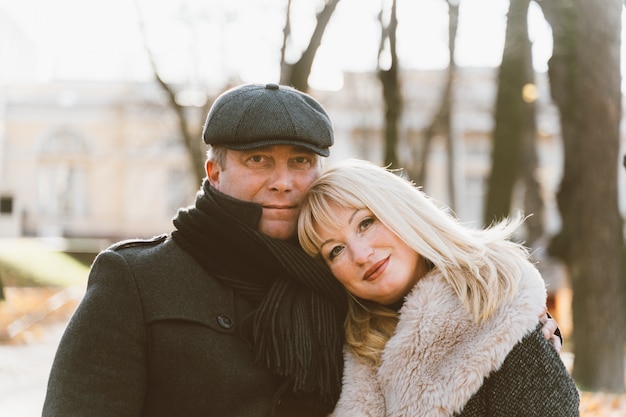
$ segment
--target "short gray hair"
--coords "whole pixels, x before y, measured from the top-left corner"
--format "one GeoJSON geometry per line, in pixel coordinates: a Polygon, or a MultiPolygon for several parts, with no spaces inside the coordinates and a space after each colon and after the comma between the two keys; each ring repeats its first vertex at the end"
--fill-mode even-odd
{"type": "Polygon", "coordinates": [[[207,152],[207,159],[212,162],[218,165],[221,169],[225,169],[226,160],[226,156],[228,149],[223,146],[217,145],[213,145],[215,146],[211,146],[207,152]]]}

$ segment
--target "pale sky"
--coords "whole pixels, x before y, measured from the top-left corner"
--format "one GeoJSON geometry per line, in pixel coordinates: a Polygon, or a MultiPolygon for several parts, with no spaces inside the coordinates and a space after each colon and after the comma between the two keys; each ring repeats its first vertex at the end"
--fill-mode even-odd
{"type": "MultiPolygon", "coordinates": [[[[278,81],[279,72],[278,65],[286,0],[138,0],[152,50],[157,54],[159,66],[163,74],[172,79],[182,77],[219,86],[231,75],[239,76],[244,82],[278,81]]],[[[139,30],[135,0],[0,0],[0,8],[23,29],[38,47],[40,56],[37,74],[39,81],[54,77],[66,79],[150,79],[150,73],[139,30]]],[[[340,88],[342,71],[371,70],[375,69],[379,32],[376,16],[382,0],[342,0],[333,17],[317,55],[310,81],[314,88],[340,88]]],[[[443,0],[398,0],[398,46],[401,65],[406,68],[441,68],[447,66],[447,11],[443,0]]],[[[457,46],[457,64],[464,66],[496,66],[500,63],[504,36],[507,0],[461,0],[461,17],[457,46]]],[[[313,28],[316,0],[293,0],[292,23],[296,45],[290,45],[288,57],[296,59],[313,28]]],[[[543,72],[551,52],[550,30],[536,6],[531,9],[530,34],[534,41],[535,67],[543,72]]]]}

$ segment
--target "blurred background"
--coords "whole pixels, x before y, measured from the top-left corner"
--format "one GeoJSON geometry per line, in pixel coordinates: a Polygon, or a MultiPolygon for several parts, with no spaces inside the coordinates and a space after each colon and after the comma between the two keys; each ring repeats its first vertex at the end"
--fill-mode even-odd
{"type": "Polygon", "coordinates": [[[69,316],[83,295],[90,263],[98,252],[120,239],[145,238],[171,231],[176,209],[191,204],[202,178],[206,148],[199,137],[208,108],[221,92],[240,83],[281,82],[311,94],[321,102],[332,117],[336,140],[330,160],[355,156],[397,168],[466,222],[481,227],[519,210],[530,215],[522,235],[549,287],[548,307],[566,337],[562,356],[584,394],[583,415],[624,415],[624,342],[626,337],[624,219],[626,212],[626,137],[623,131],[624,3],[620,0],[419,0],[95,0],[0,0],[0,416],[39,416],[54,348],[69,316]]]}

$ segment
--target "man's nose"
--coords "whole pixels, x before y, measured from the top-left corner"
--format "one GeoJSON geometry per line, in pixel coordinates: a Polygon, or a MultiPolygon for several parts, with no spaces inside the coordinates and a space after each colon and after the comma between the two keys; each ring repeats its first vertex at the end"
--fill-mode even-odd
{"type": "Polygon", "coordinates": [[[283,192],[291,190],[293,186],[293,174],[288,167],[281,164],[277,164],[274,168],[272,172],[270,177],[270,181],[269,185],[271,189],[283,192]]]}

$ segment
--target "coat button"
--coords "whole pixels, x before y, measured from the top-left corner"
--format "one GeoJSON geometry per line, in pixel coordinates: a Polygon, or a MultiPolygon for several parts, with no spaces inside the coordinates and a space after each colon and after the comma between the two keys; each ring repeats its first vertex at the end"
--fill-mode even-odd
{"type": "Polygon", "coordinates": [[[223,328],[226,329],[231,329],[233,325],[233,321],[229,316],[225,315],[221,315],[217,317],[218,324],[223,328]]]}

